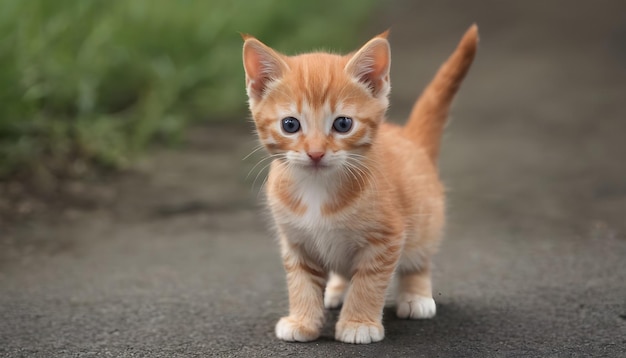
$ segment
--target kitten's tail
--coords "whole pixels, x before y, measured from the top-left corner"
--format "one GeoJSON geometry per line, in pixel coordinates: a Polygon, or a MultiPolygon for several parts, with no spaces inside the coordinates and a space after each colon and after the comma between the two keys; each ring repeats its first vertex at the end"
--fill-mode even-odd
{"type": "Polygon", "coordinates": [[[433,79],[420,96],[413,108],[404,130],[405,135],[413,140],[424,148],[430,158],[436,163],[438,156],[442,133],[447,117],[450,105],[475,56],[478,42],[478,27],[474,24],[467,31],[454,52],[440,68],[433,79]]]}

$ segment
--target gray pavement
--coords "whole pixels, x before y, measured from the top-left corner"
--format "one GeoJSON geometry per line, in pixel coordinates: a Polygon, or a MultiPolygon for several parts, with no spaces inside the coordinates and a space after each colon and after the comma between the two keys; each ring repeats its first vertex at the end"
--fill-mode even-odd
{"type": "Polygon", "coordinates": [[[441,160],[442,175],[449,192],[449,222],[444,245],[435,262],[434,287],[439,314],[432,320],[415,322],[395,319],[391,306],[385,313],[386,338],[383,342],[365,346],[346,345],[332,341],[336,312],[328,312],[328,322],[319,341],[305,344],[283,343],[274,338],[273,325],[286,311],[287,298],[279,256],[258,191],[263,173],[253,186],[258,167],[245,179],[261,156],[240,160],[256,146],[249,126],[243,122],[202,127],[190,133],[190,145],[181,151],[165,150],[139,164],[134,171],[96,189],[105,205],[86,210],[69,209],[1,231],[0,245],[0,356],[15,357],[136,356],[159,357],[215,356],[222,357],[356,357],[626,356],[626,45],[626,2],[531,2],[391,1],[371,26],[372,34],[392,25],[393,81],[391,120],[402,121],[420,90],[472,21],[479,24],[482,40],[477,61],[462,89],[447,130],[441,160]]]}

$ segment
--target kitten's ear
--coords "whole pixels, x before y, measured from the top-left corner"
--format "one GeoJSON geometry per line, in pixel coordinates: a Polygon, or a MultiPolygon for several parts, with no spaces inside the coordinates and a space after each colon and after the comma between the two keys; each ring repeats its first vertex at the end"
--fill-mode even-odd
{"type": "Polygon", "coordinates": [[[282,58],[282,56],[255,38],[249,35],[242,34],[243,39],[245,40],[243,48],[243,62],[246,75],[246,84],[248,95],[250,99],[259,100],[261,99],[269,83],[282,77],[288,67],[282,58]]]}
{"type": "Polygon", "coordinates": [[[368,42],[352,56],[345,67],[346,72],[369,87],[374,97],[388,96],[390,88],[389,78],[390,64],[390,47],[387,39],[388,30],[368,42]]]}

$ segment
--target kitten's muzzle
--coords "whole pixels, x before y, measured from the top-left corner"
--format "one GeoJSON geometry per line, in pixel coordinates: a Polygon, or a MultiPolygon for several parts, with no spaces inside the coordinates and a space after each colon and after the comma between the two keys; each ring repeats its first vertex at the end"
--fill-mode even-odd
{"type": "Polygon", "coordinates": [[[314,164],[317,165],[319,164],[324,156],[325,153],[323,152],[308,152],[307,154],[314,164]]]}

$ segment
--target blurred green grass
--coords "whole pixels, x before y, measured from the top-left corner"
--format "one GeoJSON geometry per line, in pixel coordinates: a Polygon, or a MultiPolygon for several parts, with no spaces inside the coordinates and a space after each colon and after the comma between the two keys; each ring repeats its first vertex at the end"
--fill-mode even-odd
{"type": "Polygon", "coordinates": [[[3,0],[0,6],[0,179],[21,173],[29,175],[66,173],[94,165],[114,168],[123,167],[153,142],[174,143],[180,141],[183,130],[192,122],[222,118],[245,118],[245,96],[239,32],[249,33],[276,48],[291,53],[321,48],[345,51],[356,47],[355,39],[372,10],[375,0],[354,1],[222,0],[3,0]]]}

